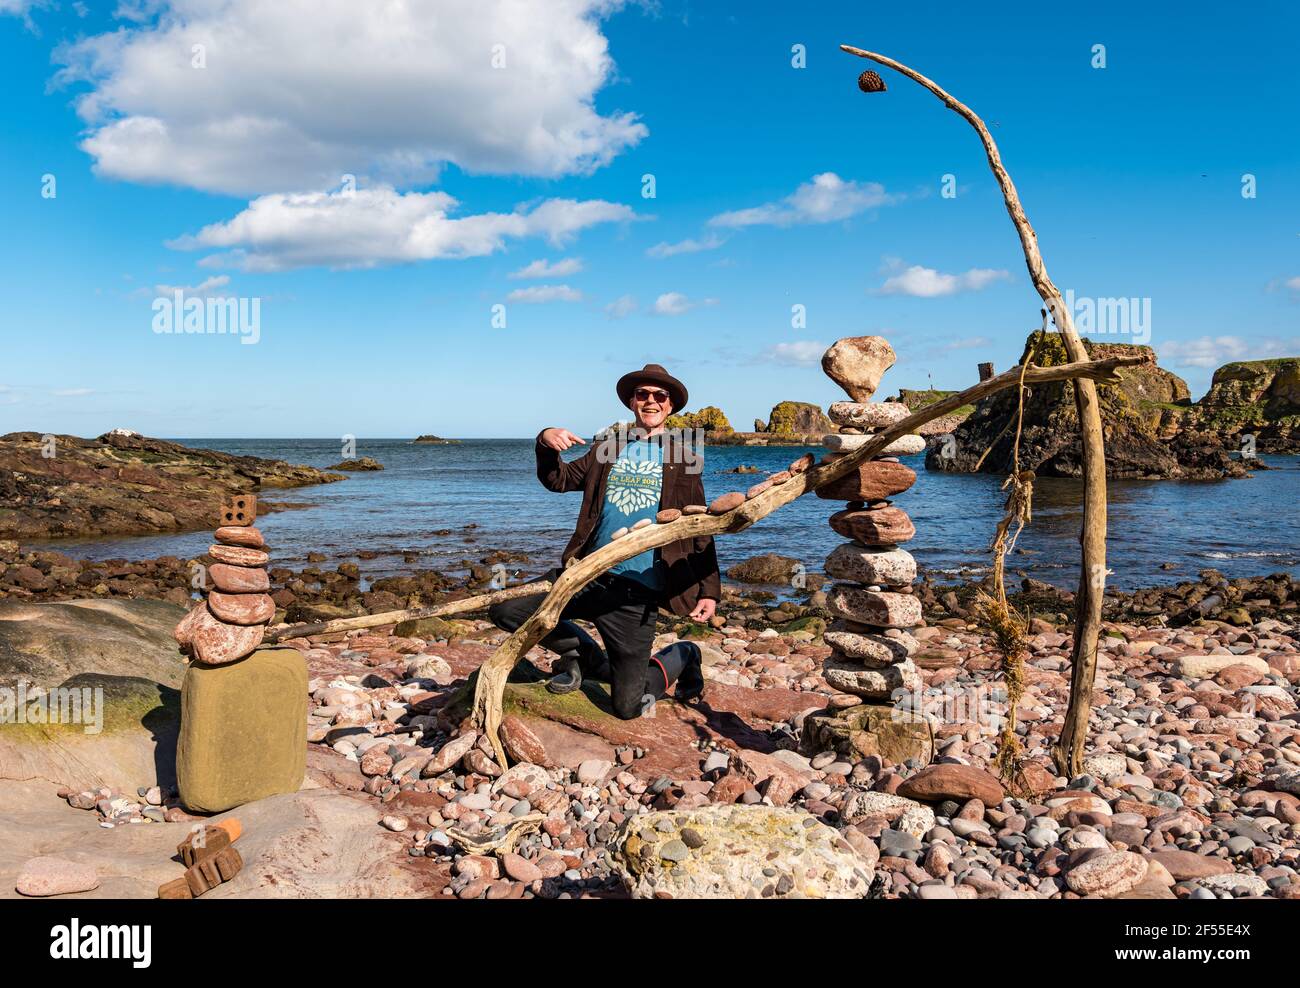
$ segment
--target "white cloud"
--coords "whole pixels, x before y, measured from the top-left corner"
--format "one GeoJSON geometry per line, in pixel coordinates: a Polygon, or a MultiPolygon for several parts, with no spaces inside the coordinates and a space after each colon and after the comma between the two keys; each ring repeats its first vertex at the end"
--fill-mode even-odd
{"type": "Polygon", "coordinates": [[[177,290],[188,296],[205,297],[214,296],[218,294],[217,290],[225,287],[231,280],[228,275],[217,275],[205,279],[197,285],[189,286],[182,286],[159,284],[155,286],[155,290],[158,295],[173,295],[177,290]]]}
{"type": "Polygon", "coordinates": [[[637,306],[636,299],[630,295],[623,295],[605,307],[605,311],[608,317],[612,319],[622,319],[636,310],[637,306]]]}
{"type": "Polygon", "coordinates": [[[1169,366],[1207,368],[1216,368],[1228,362],[1293,355],[1300,350],[1300,337],[1285,339],[1274,337],[1246,338],[1234,335],[1206,336],[1188,340],[1173,340],[1156,346],[1159,361],[1169,366]]]}
{"type": "Polygon", "coordinates": [[[52,0],[0,0],[0,15],[10,15],[19,17],[23,19],[28,30],[39,35],[36,25],[30,15],[34,10],[50,8],[52,0]]]}
{"type": "Polygon", "coordinates": [[[583,268],[582,260],[575,258],[566,258],[552,264],[544,259],[535,260],[523,268],[510,274],[510,279],[534,279],[539,278],[562,277],[581,272],[583,268]]]}
{"type": "Polygon", "coordinates": [[[653,315],[678,316],[698,307],[716,305],[718,300],[711,298],[700,300],[693,300],[681,293],[675,292],[670,292],[659,295],[650,310],[653,315]]]}
{"type": "MultiPolygon", "coordinates": [[[[400,186],[431,182],[449,162],[472,173],[553,176],[589,173],[638,143],[649,131],[628,111],[596,112],[594,99],[616,72],[600,22],[624,0],[554,0],[545,4],[514,0],[405,0],[371,10],[353,0],[171,0],[139,3],[118,13],[137,23],[58,47],[59,82],[89,82],[76,107],[90,130],[81,145],[102,175],[137,182],[162,182],[239,195],[332,188],[348,173],[400,186]],[[202,44],[205,67],[194,67],[194,44],[202,44]]],[[[0,0],[17,13],[31,4],[0,0]]]]}
{"type": "Polygon", "coordinates": [[[687,254],[717,249],[725,243],[725,239],[713,233],[701,239],[686,239],[676,243],[662,242],[646,250],[646,255],[651,257],[660,259],[674,256],[680,254],[687,254]]]}
{"type": "Polygon", "coordinates": [[[0,0],[0,15],[9,15],[25,17],[33,10],[41,7],[48,6],[49,0],[0,0]]]}
{"type": "Polygon", "coordinates": [[[53,390],[52,394],[57,397],[76,397],[87,396],[93,394],[95,390],[88,388],[74,388],[70,389],[53,390]]]}
{"type": "Polygon", "coordinates": [[[870,209],[897,201],[898,197],[887,195],[883,186],[876,182],[862,183],[842,179],[834,173],[826,172],[813,177],[811,181],[800,185],[795,192],[781,201],[716,215],[708,221],[711,226],[738,227],[769,225],[784,227],[799,224],[826,223],[846,219],[870,209]]]}
{"type": "Polygon", "coordinates": [[[887,279],[877,293],[883,295],[898,294],[919,297],[942,297],[968,291],[979,291],[997,281],[1010,279],[1010,274],[1007,270],[973,268],[961,274],[949,274],[918,265],[913,265],[887,279]]]}
{"type": "Polygon", "coordinates": [[[1294,292],[1300,293],[1300,275],[1289,279],[1284,282],[1285,287],[1294,292]]]}
{"type": "Polygon", "coordinates": [[[542,303],[554,301],[576,302],[581,300],[583,296],[580,292],[567,285],[538,285],[514,290],[507,295],[507,300],[512,302],[529,303],[542,303]]]}
{"type": "Polygon", "coordinates": [[[544,237],[557,246],[591,225],[636,219],[629,207],[600,200],[551,199],[512,213],[488,213],[455,218],[449,216],[458,202],[444,192],[400,193],[388,186],[345,191],[293,194],[270,194],[251,201],[247,208],[228,221],[217,223],[168,244],[178,249],[221,248],[230,252],[200,261],[205,267],[234,265],[250,271],[271,271],[319,265],[345,269],[433,259],[484,256],[501,249],[509,238],[544,237]]]}
{"type": "Polygon", "coordinates": [[[759,355],[759,360],[801,366],[810,366],[819,365],[823,354],[828,348],[828,344],[814,341],[796,341],[780,343],[770,346],[759,355]]]}

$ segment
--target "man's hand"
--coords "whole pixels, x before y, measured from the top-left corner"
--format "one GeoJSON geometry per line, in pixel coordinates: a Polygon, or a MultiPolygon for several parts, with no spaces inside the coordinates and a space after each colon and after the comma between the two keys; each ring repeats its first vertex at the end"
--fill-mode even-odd
{"type": "Polygon", "coordinates": [[[576,444],[584,446],[586,441],[569,430],[561,428],[548,428],[541,433],[540,440],[542,445],[556,451],[564,451],[576,444]]]}
{"type": "Polygon", "coordinates": [[[688,615],[689,619],[702,623],[707,623],[713,618],[716,612],[717,601],[711,598],[701,598],[692,612],[688,615]]]}

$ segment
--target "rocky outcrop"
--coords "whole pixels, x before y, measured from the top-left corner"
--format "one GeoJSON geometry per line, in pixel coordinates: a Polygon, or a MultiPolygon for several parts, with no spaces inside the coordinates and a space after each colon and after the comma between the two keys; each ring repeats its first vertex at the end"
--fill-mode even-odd
{"type": "Polygon", "coordinates": [[[421,444],[459,444],[461,440],[443,438],[430,434],[426,434],[420,436],[413,440],[414,443],[421,444]]]}
{"type": "Polygon", "coordinates": [[[1300,357],[1228,363],[1216,371],[1209,391],[1196,405],[1190,419],[1199,430],[1216,434],[1231,447],[1241,449],[1246,435],[1253,436],[1256,451],[1300,453],[1300,357]]]}
{"type": "MultiPolygon", "coordinates": [[[[1105,439],[1107,476],[1125,479],[1215,479],[1245,475],[1247,469],[1219,443],[1177,431],[1179,423],[1189,407],[1186,383],[1156,365],[1154,351],[1149,347],[1124,344],[1101,344],[1083,341],[1091,359],[1140,354],[1149,362],[1119,369],[1120,383],[1098,387],[1105,439]]],[[[1023,430],[1020,442],[1020,466],[1041,476],[1082,477],[1081,443],[1072,381],[1035,386],[1025,400],[1023,430]]],[[[1007,388],[979,402],[972,414],[952,434],[952,441],[933,444],[927,456],[926,469],[1005,474],[1011,470],[1016,431],[1017,392],[1007,388]]],[[[1020,362],[1031,359],[1039,366],[1053,366],[1069,362],[1059,336],[1049,334],[1040,343],[1035,333],[1029,337],[1020,362]]]]}
{"type": "MultiPolygon", "coordinates": [[[[180,444],[116,431],[92,440],[62,435],[48,437],[34,432],[11,433],[0,438],[0,538],[20,539],[132,534],[199,529],[212,526],[223,497],[237,493],[279,488],[294,488],[346,479],[341,475],[280,461],[187,447],[180,444]]],[[[264,511],[275,507],[263,503],[264,511]]]]}
{"type": "Polygon", "coordinates": [[[360,458],[345,460],[328,468],[332,470],[353,472],[370,471],[380,471],[384,469],[382,464],[370,457],[360,457],[360,458]]]}
{"type": "Polygon", "coordinates": [[[702,429],[709,433],[727,434],[734,431],[722,410],[714,406],[707,406],[697,411],[669,416],[664,424],[669,428],[683,430],[702,429]]]}
{"type": "Polygon", "coordinates": [[[819,445],[823,435],[834,430],[834,426],[821,407],[811,403],[791,401],[782,401],[773,407],[768,420],[754,419],[755,430],[751,432],[731,431],[710,432],[707,437],[709,444],[720,445],[788,446],[799,445],[819,445]]]}
{"type": "Polygon", "coordinates": [[[791,401],[782,401],[772,408],[768,421],[767,433],[777,435],[819,435],[834,431],[834,425],[819,406],[811,403],[791,401]]]}

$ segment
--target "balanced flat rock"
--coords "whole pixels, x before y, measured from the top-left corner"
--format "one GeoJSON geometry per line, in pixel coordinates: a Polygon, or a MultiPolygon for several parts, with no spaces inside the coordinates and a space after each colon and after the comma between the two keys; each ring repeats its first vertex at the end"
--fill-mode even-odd
{"type": "Polygon", "coordinates": [[[209,567],[208,572],[214,588],[222,593],[260,593],[269,590],[270,582],[266,570],[258,567],[239,566],[222,563],[216,563],[209,567]]]}
{"type": "Polygon", "coordinates": [[[882,508],[838,511],[829,518],[832,529],[841,535],[867,546],[893,545],[910,540],[915,536],[915,526],[905,511],[892,506],[882,508]]]}
{"type": "MultiPolygon", "coordinates": [[[[862,434],[857,435],[836,433],[823,436],[823,445],[829,450],[839,453],[846,453],[855,451],[877,437],[872,435],[862,434]]],[[[899,456],[912,455],[922,452],[926,449],[926,440],[917,434],[908,434],[895,439],[876,454],[882,456],[899,456]]]]}
{"type": "Polygon", "coordinates": [[[269,561],[269,555],[261,550],[214,544],[208,548],[208,555],[219,562],[234,565],[248,567],[258,567],[265,566],[269,561]]]}
{"type": "Polygon", "coordinates": [[[835,584],[828,595],[828,609],[836,616],[863,624],[886,628],[910,628],[921,624],[922,617],[920,601],[915,595],[873,591],[851,584],[835,584]]]}
{"type": "Polygon", "coordinates": [[[827,413],[831,421],[838,425],[868,429],[884,429],[899,422],[911,415],[911,410],[902,402],[861,402],[839,401],[831,404],[827,413]]]}
{"type": "Polygon", "coordinates": [[[265,632],[265,625],[243,626],[224,622],[216,618],[206,604],[198,611],[191,626],[189,644],[195,658],[204,664],[216,666],[236,662],[253,652],[262,642],[265,632]]]}
{"type": "Polygon", "coordinates": [[[898,638],[881,634],[843,631],[826,631],[823,636],[825,643],[833,648],[837,654],[865,666],[877,668],[896,664],[905,660],[920,648],[920,644],[910,635],[902,632],[898,638]]]}
{"type": "Polygon", "coordinates": [[[896,690],[916,692],[924,688],[924,683],[913,664],[906,660],[900,663],[880,668],[867,668],[852,660],[833,654],[824,661],[822,675],[828,685],[835,689],[873,701],[891,700],[896,690]]]}
{"type": "Polygon", "coordinates": [[[208,597],[208,605],[213,615],[220,620],[229,624],[244,625],[266,624],[275,614],[275,603],[268,594],[228,594],[213,590],[208,597]]]}
{"type": "Polygon", "coordinates": [[[819,498],[830,500],[855,501],[876,501],[885,499],[908,490],[916,481],[916,472],[898,462],[873,460],[859,465],[858,469],[837,480],[817,488],[816,493],[819,498]]]}
{"type": "Polygon", "coordinates": [[[217,541],[225,545],[257,549],[265,549],[266,545],[265,539],[258,528],[251,526],[222,526],[215,531],[214,536],[217,541]]]}
{"type": "Polygon", "coordinates": [[[910,584],[916,578],[917,570],[915,559],[905,550],[893,547],[887,548],[862,545],[854,542],[840,544],[827,556],[824,566],[825,574],[834,579],[873,585],[900,586],[910,584]]]}

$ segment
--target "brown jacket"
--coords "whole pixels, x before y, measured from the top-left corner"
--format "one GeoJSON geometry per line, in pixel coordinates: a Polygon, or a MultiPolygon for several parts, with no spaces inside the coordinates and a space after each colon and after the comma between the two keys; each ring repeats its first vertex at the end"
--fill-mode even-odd
{"type": "MultiPolygon", "coordinates": [[[[558,452],[542,445],[539,434],[535,442],[538,479],[548,489],[556,492],[583,491],[583,498],[575,531],[562,555],[562,564],[586,555],[590,549],[588,542],[597,528],[605,497],[605,485],[613,457],[599,454],[603,441],[595,441],[583,456],[571,462],[564,462],[558,452]]],[[[690,613],[701,598],[720,599],[720,575],[712,536],[699,536],[666,544],[658,550],[667,574],[661,602],[679,617],[690,613]]],[[[671,439],[665,446],[660,510],[705,503],[701,471],[692,472],[682,456],[675,455],[671,439]]],[[[621,440],[610,448],[621,450],[621,440]]]]}

